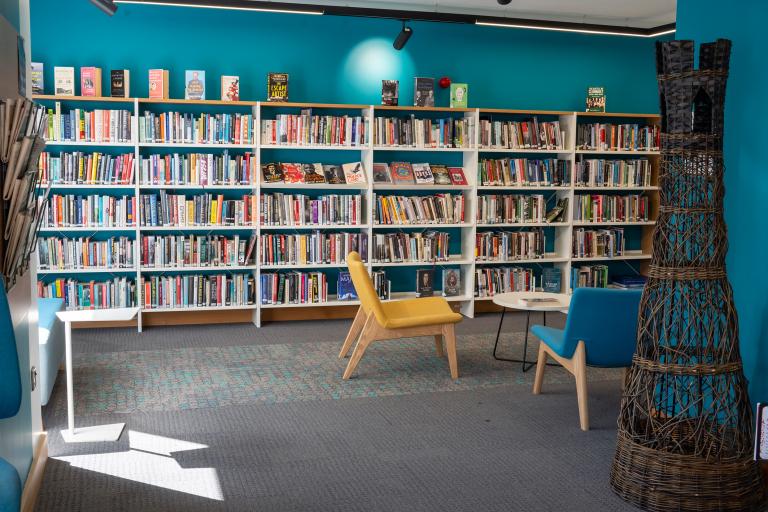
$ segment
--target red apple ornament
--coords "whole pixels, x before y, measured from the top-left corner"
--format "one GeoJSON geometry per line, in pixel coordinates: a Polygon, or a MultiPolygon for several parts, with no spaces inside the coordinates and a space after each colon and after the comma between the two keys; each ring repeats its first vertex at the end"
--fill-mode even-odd
{"type": "Polygon", "coordinates": [[[440,87],[444,89],[450,87],[451,83],[451,81],[449,77],[443,77],[441,78],[440,78],[438,83],[440,87]]]}

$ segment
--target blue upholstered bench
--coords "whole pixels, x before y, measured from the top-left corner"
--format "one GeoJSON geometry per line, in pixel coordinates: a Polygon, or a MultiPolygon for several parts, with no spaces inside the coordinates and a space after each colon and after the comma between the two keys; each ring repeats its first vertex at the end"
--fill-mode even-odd
{"type": "Polygon", "coordinates": [[[55,314],[64,308],[63,299],[55,298],[39,298],[38,303],[39,360],[40,364],[40,376],[41,404],[46,405],[50,398],[56,379],[59,367],[63,360],[65,351],[65,340],[64,325],[55,314]]]}

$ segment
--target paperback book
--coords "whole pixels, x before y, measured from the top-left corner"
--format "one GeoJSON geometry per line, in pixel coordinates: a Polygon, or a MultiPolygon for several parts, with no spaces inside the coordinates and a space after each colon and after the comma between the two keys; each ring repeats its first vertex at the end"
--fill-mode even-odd
{"type": "Polygon", "coordinates": [[[587,91],[586,104],[586,112],[605,112],[606,102],[605,92],[604,87],[589,87],[587,91]]]}
{"type": "Polygon", "coordinates": [[[387,105],[396,106],[398,105],[399,91],[399,81],[395,80],[382,80],[382,84],[381,105],[387,105]]]}
{"type": "Polygon", "coordinates": [[[430,164],[430,169],[432,173],[435,185],[450,185],[452,184],[449,171],[447,166],[440,164],[430,164]]]}
{"type": "Polygon", "coordinates": [[[462,167],[449,167],[448,169],[451,182],[454,185],[466,185],[468,184],[462,167]]]}
{"type": "Polygon", "coordinates": [[[265,183],[274,183],[283,181],[283,175],[282,171],[281,164],[277,163],[267,163],[262,165],[262,172],[265,183]]]}
{"type": "Polygon", "coordinates": [[[342,165],[345,177],[346,184],[365,184],[366,182],[365,173],[361,162],[356,162],[352,163],[346,163],[342,165]]]}
{"type": "Polygon", "coordinates": [[[122,69],[118,70],[110,70],[110,96],[124,98],[130,97],[130,73],[128,69],[122,69]]]}
{"type": "Polygon", "coordinates": [[[344,171],[341,166],[328,164],[323,165],[323,170],[325,177],[326,182],[330,184],[346,184],[346,180],[345,178],[344,171]]]}
{"type": "Polygon", "coordinates": [[[434,293],[434,270],[430,269],[420,269],[416,271],[416,294],[418,298],[432,296],[434,293]]]}
{"type": "Polygon", "coordinates": [[[461,292],[461,287],[460,270],[456,269],[443,269],[442,276],[442,295],[448,297],[458,296],[461,292]]]}
{"type": "Polygon", "coordinates": [[[326,183],[323,167],[321,163],[306,163],[302,164],[302,168],[304,176],[304,182],[308,184],[322,184],[326,183]]]}
{"type": "Polygon", "coordinates": [[[288,89],[289,75],[286,73],[269,73],[267,79],[267,100],[272,101],[283,102],[288,101],[288,89]]]}
{"type": "Polygon", "coordinates": [[[64,67],[56,66],[54,69],[55,95],[60,96],[75,96],[75,78],[74,67],[64,67]]]}
{"type": "Polygon", "coordinates": [[[392,183],[392,180],[389,167],[387,163],[373,163],[373,183],[392,183]]]}
{"type": "Polygon", "coordinates": [[[398,184],[414,184],[414,173],[411,164],[408,162],[392,162],[390,165],[391,175],[393,183],[398,184]]]}
{"type": "Polygon", "coordinates": [[[434,78],[416,77],[414,80],[414,105],[421,107],[434,107],[434,78]]]}
{"type": "Polygon", "coordinates": [[[102,94],[102,75],[101,68],[93,67],[81,67],[81,95],[91,97],[100,97],[102,94]]]}
{"type": "Polygon", "coordinates": [[[357,300],[358,298],[357,294],[352,281],[350,273],[345,271],[341,271],[338,276],[337,287],[337,296],[338,300],[357,300]]]}
{"type": "Polygon", "coordinates": [[[562,289],[561,285],[562,283],[562,274],[560,268],[550,267],[545,267],[542,272],[542,291],[553,293],[561,293],[562,289]]]}
{"type": "Polygon", "coordinates": [[[415,179],[415,184],[434,184],[434,177],[428,163],[413,163],[411,166],[413,170],[413,174],[415,179]]]}
{"type": "Polygon", "coordinates": [[[450,87],[450,108],[466,108],[468,105],[468,84],[464,83],[452,83],[450,87]]]}
{"type": "Polygon", "coordinates": [[[205,100],[205,71],[201,70],[185,70],[185,99],[190,100],[205,100]]]}
{"type": "Polygon", "coordinates": [[[287,184],[300,183],[304,183],[304,175],[300,164],[296,163],[281,163],[282,172],[284,181],[287,184]]]}
{"type": "Polygon", "coordinates": [[[240,101],[240,81],[239,76],[223,75],[221,77],[221,101],[240,101]]]}
{"type": "Polygon", "coordinates": [[[149,99],[168,99],[169,75],[169,71],[162,69],[149,69],[149,99]]]}
{"type": "Polygon", "coordinates": [[[35,62],[31,62],[31,72],[32,94],[44,94],[44,70],[43,63],[35,62]]]}

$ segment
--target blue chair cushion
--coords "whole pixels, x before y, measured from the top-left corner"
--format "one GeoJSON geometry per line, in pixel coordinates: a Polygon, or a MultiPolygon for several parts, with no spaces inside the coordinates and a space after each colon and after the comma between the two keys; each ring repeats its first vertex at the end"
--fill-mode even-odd
{"type": "Polygon", "coordinates": [[[59,298],[38,298],[38,327],[50,331],[53,326],[55,321],[57,320],[56,313],[62,310],[64,305],[63,299],[59,298]]]}
{"type": "Polygon", "coordinates": [[[19,512],[22,490],[20,478],[15,468],[0,457],[0,512],[19,512]]]}
{"type": "Polygon", "coordinates": [[[563,330],[541,325],[535,325],[531,327],[530,332],[537,336],[543,342],[547,345],[557,354],[562,357],[569,359],[573,356],[573,349],[568,354],[568,348],[565,343],[564,331],[563,330]]]}

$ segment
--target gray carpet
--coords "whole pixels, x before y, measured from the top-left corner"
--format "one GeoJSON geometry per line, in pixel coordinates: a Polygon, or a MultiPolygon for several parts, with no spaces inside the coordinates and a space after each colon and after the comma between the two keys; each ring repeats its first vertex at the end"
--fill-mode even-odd
{"type": "MultiPolygon", "coordinates": [[[[151,328],[139,336],[131,329],[75,331],[76,393],[84,398],[78,402],[78,426],[127,421],[126,431],[118,443],[64,445],[58,431],[66,424],[62,381],[44,412],[50,454],[37,511],[193,511],[472,510],[568,511],[633,510],[610,492],[607,481],[614,444],[620,385],[615,372],[592,372],[590,386],[591,432],[579,431],[574,386],[561,369],[549,367],[543,395],[535,397],[529,392],[533,372],[522,374],[518,365],[494,361],[489,355],[499,317],[489,314],[462,324],[459,331],[459,360],[462,379],[450,381],[446,362],[434,356],[432,344],[407,340],[398,344],[373,346],[362,361],[356,378],[344,384],[338,378],[346,362],[334,358],[348,321],[275,323],[259,329],[244,325],[151,328]],[[183,395],[205,389],[205,399],[183,395]],[[322,385],[307,386],[310,378],[322,385]]],[[[523,317],[508,314],[502,341],[506,355],[519,355],[523,317]]],[[[562,324],[559,314],[549,322],[562,324]]]]}

